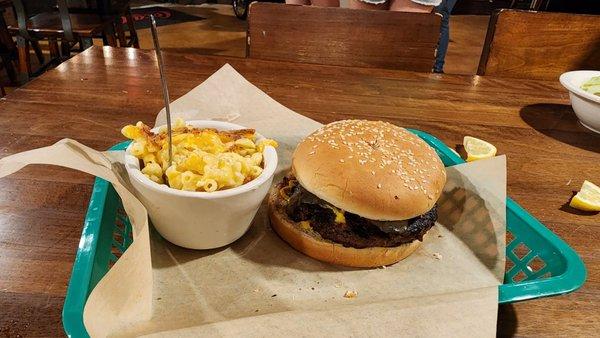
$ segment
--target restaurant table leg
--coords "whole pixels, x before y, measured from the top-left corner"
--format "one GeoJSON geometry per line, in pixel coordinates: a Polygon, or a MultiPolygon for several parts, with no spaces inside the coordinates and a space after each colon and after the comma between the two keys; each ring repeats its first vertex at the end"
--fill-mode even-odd
{"type": "Polygon", "coordinates": [[[65,60],[69,59],[71,56],[71,44],[66,40],[62,40],[61,43],[61,45],[62,59],[65,60]]]}
{"type": "Polygon", "coordinates": [[[115,36],[114,27],[113,29],[112,23],[111,25],[107,25],[104,30],[104,35],[106,39],[107,44],[111,47],[117,47],[117,42],[115,36]]]}
{"type": "Polygon", "coordinates": [[[119,43],[119,47],[127,47],[127,43],[125,34],[121,20],[120,16],[115,22],[115,29],[116,33],[119,43]]]}
{"type": "Polygon", "coordinates": [[[45,60],[44,56],[38,41],[32,41],[34,40],[30,41],[32,47],[38,60],[40,65],[43,65],[45,60]]]}
{"type": "Polygon", "coordinates": [[[29,76],[31,68],[30,62],[29,49],[29,45],[25,38],[18,36],[17,39],[17,45],[19,61],[19,83],[23,84],[29,81],[29,76]]]}
{"type": "Polygon", "coordinates": [[[140,49],[139,41],[136,30],[134,26],[134,21],[131,13],[131,9],[128,9],[126,16],[128,28],[130,33],[130,39],[133,47],[140,49]]]}
{"type": "Polygon", "coordinates": [[[49,39],[48,43],[49,45],[49,51],[51,59],[52,62],[59,59],[60,57],[59,47],[58,42],[56,39],[49,39]]]}

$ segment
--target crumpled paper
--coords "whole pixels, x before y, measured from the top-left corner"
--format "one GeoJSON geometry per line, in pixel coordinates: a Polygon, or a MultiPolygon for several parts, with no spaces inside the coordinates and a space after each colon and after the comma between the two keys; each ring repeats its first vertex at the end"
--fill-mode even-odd
{"type": "MultiPolygon", "coordinates": [[[[152,287],[153,279],[151,263],[148,220],[146,209],[134,195],[124,165],[124,152],[99,152],[71,139],[64,139],[53,145],[8,156],[0,159],[0,178],[9,175],[30,164],[47,164],[61,166],[79,170],[104,179],[111,182],[120,197],[131,222],[133,231],[133,242],[118,261],[98,283],[88,298],[88,303],[94,306],[86,306],[84,313],[85,325],[91,336],[105,336],[107,329],[126,325],[131,322],[150,317],[152,308],[152,287]]],[[[88,245],[83,237],[81,245],[88,245]]]]}

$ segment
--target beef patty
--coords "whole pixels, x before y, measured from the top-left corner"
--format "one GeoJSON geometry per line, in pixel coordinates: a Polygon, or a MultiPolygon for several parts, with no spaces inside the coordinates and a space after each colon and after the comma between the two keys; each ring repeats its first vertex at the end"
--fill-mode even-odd
{"type": "Polygon", "coordinates": [[[424,214],[408,220],[398,221],[379,221],[367,219],[355,214],[338,210],[338,209],[304,189],[293,177],[288,176],[279,184],[278,189],[283,189],[285,197],[281,205],[289,218],[295,222],[309,221],[312,229],[326,239],[343,245],[347,247],[361,248],[376,247],[393,247],[423,239],[423,235],[434,225],[437,218],[437,210],[436,206],[424,214]],[[340,223],[340,215],[341,211],[346,221],[340,223]]]}

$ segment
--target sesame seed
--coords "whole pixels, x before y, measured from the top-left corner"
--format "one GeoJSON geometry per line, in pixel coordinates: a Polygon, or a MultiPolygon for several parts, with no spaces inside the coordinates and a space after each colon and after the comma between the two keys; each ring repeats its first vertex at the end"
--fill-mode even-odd
{"type": "Polygon", "coordinates": [[[371,171],[371,174],[374,175],[375,175],[375,171],[371,171]]]}
{"type": "Polygon", "coordinates": [[[346,162],[343,160],[345,159],[343,159],[338,160],[342,163],[346,162]]]}
{"type": "Polygon", "coordinates": [[[378,185],[377,185],[378,190],[379,189],[383,186],[379,183],[378,185]]]}

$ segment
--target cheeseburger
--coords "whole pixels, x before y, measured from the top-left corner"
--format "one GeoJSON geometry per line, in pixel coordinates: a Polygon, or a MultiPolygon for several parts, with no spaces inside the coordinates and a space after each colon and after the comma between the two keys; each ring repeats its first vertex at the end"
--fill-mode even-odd
{"type": "Polygon", "coordinates": [[[326,125],[301,141],[293,154],[291,172],[271,192],[269,198],[269,213],[272,226],[279,236],[297,250],[316,259],[335,264],[357,267],[371,267],[393,264],[403,259],[415,251],[423,239],[424,234],[434,225],[437,218],[436,204],[446,180],[446,173],[442,162],[433,149],[418,137],[403,128],[381,121],[345,120],[326,125]]]}

